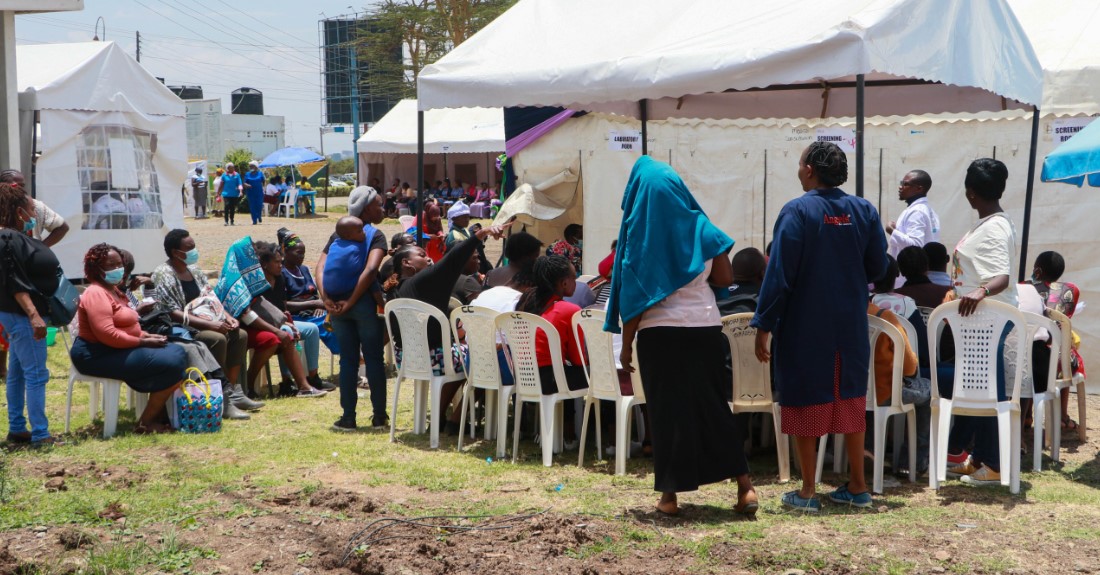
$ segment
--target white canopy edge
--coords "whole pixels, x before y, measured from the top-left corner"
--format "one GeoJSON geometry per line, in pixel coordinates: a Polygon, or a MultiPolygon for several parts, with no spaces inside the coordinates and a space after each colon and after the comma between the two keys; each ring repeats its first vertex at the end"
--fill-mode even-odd
{"type": "MultiPolygon", "coordinates": [[[[503,152],[505,148],[503,110],[499,108],[473,108],[433,110],[426,111],[424,121],[424,153],[476,153],[503,152]]],[[[363,153],[390,153],[417,154],[417,100],[407,99],[401,101],[358,140],[358,152],[363,153]]]]}
{"type": "Polygon", "coordinates": [[[20,108],[26,110],[41,110],[45,109],[131,112],[137,110],[144,114],[186,117],[185,103],[116,44],[112,42],[84,42],[76,43],[23,45],[17,46],[17,67],[20,108]]]}
{"type": "MultiPolygon", "coordinates": [[[[521,0],[513,8],[418,75],[418,97],[421,110],[478,106],[571,106],[588,109],[591,104],[639,101],[845,79],[861,73],[874,78],[917,79],[946,84],[932,90],[934,97],[921,97],[922,108],[879,109],[876,114],[957,111],[958,90],[972,89],[1029,104],[1041,103],[1043,71],[1026,35],[1005,0],[962,2],[951,0],[792,0],[783,3],[710,0],[638,3],[633,0],[521,0]]],[[[820,102],[818,93],[804,90],[792,92],[788,99],[820,102]]],[[[809,113],[768,107],[764,116],[801,116],[809,113]]],[[[722,117],[750,117],[758,112],[729,107],[722,117]]]]}

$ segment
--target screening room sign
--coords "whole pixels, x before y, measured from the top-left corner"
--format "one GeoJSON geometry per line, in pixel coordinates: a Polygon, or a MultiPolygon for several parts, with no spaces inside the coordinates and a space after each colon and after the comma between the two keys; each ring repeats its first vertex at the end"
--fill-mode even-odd
{"type": "Polygon", "coordinates": [[[845,128],[830,127],[826,128],[816,128],[816,141],[825,141],[835,143],[846,153],[855,153],[855,140],[856,142],[855,130],[851,128],[845,128]]]}
{"type": "Polygon", "coordinates": [[[608,146],[610,151],[641,151],[642,147],[642,139],[641,132],[637,130],[612,130],[608,132],[608,146]]]}
{"type": "Polygon", "coordinates": [[[1090,117],[1082,118],[1067,118],[1055,119],[1052,124],[1052,130],[1054,142],[1059,144],[1066,141],[1089,124],[1094,119],[1090,117]]]}

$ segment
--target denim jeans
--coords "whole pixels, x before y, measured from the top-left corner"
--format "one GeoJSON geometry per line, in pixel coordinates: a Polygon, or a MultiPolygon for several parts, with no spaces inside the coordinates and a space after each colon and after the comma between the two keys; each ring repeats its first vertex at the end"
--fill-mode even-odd
{"type": "Polygon", "coordinates": [[[387,386],[383,354],[385,326],[382,318],[378,317],[375,303],[371,297],[362,297],[351,309],[340,316],[330,318],[341,352],[339,362],[340,368],[339,377],[340,403],[345,417],[355,418],[356,413],[359,360],[361,351],[370,388],[373,416],[382,417],[386,415],[387,386]]]}
{"type": "Polygon", "coordinates": [[[3,326],[9,341],[9,365],[6,389],[6,397],[8,404],[9,433],[18,433],[27,431],[27,422],[29,418],[32,441],[39,441],[50,437],[45,409],[46,385],[49,378],[49,372],[46,366],[47,349],[45,339],[35,340],[30,320],[22,313],[0,312],[0,322],[3,326]],[[24,407],[28,414],[24,418],[24,407]]]}
{"type": "MultiPolygon", "coordinates": [[[[302,337],[300,343],[303,349],[305,357],[305,363],[304,367],[307,374],[318,369],[318,365],[320,338],[319,326],[311,322],[294,320],[293,324],[302,337]]],[[[279,360],[280,370],[285,378],[289,376],[289,372],[280,355],[279,360]]]]}

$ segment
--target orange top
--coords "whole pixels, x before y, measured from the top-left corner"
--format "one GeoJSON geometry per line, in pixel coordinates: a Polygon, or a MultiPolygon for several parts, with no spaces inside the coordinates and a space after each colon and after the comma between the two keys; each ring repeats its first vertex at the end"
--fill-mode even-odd
{"type": "Polygon", "coordinates": [[[91,284],[80,296],[78,307],[79,327],[79,336],[87,342],[103,344],[114,348],[123,349],[138,347],[142,333],[137,312],[130,308],[127,297],[116,290],[110,292],[98,284],[91,284]]]}
{"type": "MultiPolygon", "coordinates": [[[[880,406],[890,402],[892,394],[892,373],[894,357],[894,345],[892,340],[884,335],[880,335],[875,343],[873,367],[875,374],[876,398],[880,406]]],[[[907,376],[916,375],[918,367],[918,359],[908,340],[907,333],[898,320],[897,316],[891,311],[880,308],[872,303],[868,303],[868,315],[876,316],[894,325],[900,332],[905,345],[905,356],[903,362],[903,374],[907,376]]]]}

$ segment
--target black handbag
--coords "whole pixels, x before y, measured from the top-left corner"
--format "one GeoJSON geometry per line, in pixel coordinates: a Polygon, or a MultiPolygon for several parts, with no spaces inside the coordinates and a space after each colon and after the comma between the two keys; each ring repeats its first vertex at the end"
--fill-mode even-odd
{"type": "Polygon", "coordinates": [[[47,299],[49,307],[49,315],[48,322],[51,326],[58,327],[66,326],[72,321],[76,314],[80,294],[74,284],[65,277],[63,270],[59,267],[57,271],[58,286],[54,293],[47,299]]]}

